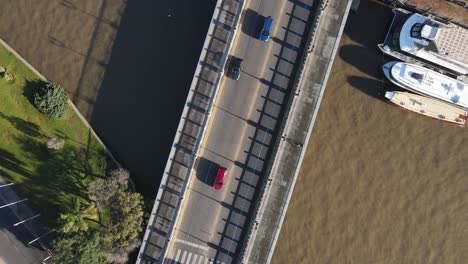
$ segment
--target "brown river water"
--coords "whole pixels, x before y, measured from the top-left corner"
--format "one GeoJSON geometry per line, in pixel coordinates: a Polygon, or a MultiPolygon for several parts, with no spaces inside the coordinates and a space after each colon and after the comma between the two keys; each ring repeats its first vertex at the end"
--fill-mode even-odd
{"type": "Polygon", "coordinates": [[[372,2],[362,1],[358,14],[350,14],[341,42],[313,132],[271,263],[412,263],[468,263],[468,129],[456,127],[404,111],[382,100],[385,89],[393,87],[384,82],[381,66],[385,60],[376,45],[384,40],[391,17],[391,10],[372,2]]]}

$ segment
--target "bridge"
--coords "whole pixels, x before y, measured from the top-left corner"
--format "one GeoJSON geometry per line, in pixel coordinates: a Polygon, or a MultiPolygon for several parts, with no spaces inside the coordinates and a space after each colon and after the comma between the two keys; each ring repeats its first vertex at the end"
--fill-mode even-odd
{"type": "Polygon", "coordinates": [[[205,41],[159,189],[138,256],[137,263],[268,263],[271,258],[307,143],[309,139],[351,2],[335,0],[218,0],[205,41]],[[242,58],[244,62],[240,78],[236,81],[226,77],[225,69],[229,67],[232,58],[242,58]],[[267,42],[259,41],[258,37],[264,18],[270,16],[275,19],[271,40],[267,42]],[[212,186],[218,167],[226,167],[228,171],[225,184],[222,190],[215,190],[212,186]]]}

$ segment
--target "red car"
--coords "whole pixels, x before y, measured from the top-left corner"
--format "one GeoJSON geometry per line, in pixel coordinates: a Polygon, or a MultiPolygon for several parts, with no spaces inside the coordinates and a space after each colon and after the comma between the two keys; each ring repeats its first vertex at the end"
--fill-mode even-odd
{"type": "Polygon", "coordinates": [[[227,169],[223,167],[219,167],[218,170],[217,175],[213,184],[213,187],[217,190],[221,190],[224,184],[224,178],[227,172],[227,169]]]}

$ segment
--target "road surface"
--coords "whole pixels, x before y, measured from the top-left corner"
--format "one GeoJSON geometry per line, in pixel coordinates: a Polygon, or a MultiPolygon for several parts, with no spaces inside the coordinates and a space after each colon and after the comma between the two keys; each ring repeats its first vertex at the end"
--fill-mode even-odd
{"type": "Polygon", "coordinates": [[[238,260],[239,250],[252,205],[262,177],[267,157],[273,143],[276,126],[283,106],[286,101],[309,26],[313,0],[251,0],[246,2],[239,27],[231,52],[232,56],[245,59],[239,81],[223,76],[203,142],[194,169],[195,174],[188,187],[177,225],[167,253],[167,263],[232,263],[238,260]],[[270,42],[263,42],[257,39],[263,20],[270,15],[275,21],[270,42]],[[226,167],[228,171],[225,184],[222,190],[218,191],[211,186],[219,166],[226,167]]]}
{"type": "MultiPolygon", "coordinates": [[[[27,218],[24,218],[25,215],[29,216],[29,211],[24,203],[18,204],[0,209],[0,264],[31,264],[42,263],[42,261],[50,255],[46,252],[38,242],[35,242],[30,245],[27,244],[38,236],[31,234],[38,232],[39,236],[45,232],[40,225],[37,219],[33,221],[29,221],[27,227],[25,224],[13,225],[27,218]]],[[[19,200],[19,199],[9,187],[0,188],[0,206],[19,200]]],[[[0,185],[4,184],[0,179],[0,185]]]]}

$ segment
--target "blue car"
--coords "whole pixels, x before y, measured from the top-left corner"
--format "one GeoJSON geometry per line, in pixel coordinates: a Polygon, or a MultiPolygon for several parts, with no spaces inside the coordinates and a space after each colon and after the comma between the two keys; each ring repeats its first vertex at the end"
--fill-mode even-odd
{"type": "Polygon", "coordinates": [[[270,16],[265,18],[264,22],[260,35],[259,39],[262,41],[268,41],[270,38],[270,36],[273,25],[274,20],[273,20],[270,16]]]}

